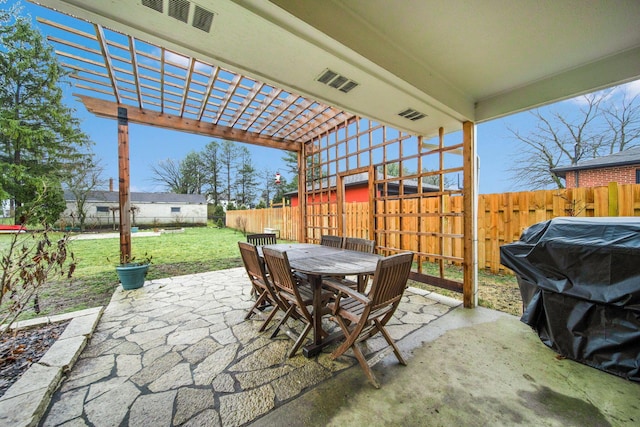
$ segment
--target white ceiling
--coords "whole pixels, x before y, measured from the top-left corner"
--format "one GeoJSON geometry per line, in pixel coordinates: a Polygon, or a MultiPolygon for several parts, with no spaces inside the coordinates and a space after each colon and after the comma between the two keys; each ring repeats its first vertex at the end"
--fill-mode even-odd
{"type": "MultiPolygon", "coordinates": [[[[234,0],[197,0],[189,2],[215,13],[212,29],[207,33],[142,5],[142,0],[36,0],[41,4],[227,68],[356,114],[371,118],[414,133],[433,137],[441,125],[447,132],[460,129],[462,120],[480,122],[573,96],[640,78],[640,0],[485,0],[479,1],[457,0],[234,0]],[[359,83],[350,93],[344,93],[314,81],[327,67],[359,83]],[[408,107],[426,113],[427,117],[413,122],[397,115],[408,107]]],[[[170,0],[163,0],[165,12],[170,0]]]]}

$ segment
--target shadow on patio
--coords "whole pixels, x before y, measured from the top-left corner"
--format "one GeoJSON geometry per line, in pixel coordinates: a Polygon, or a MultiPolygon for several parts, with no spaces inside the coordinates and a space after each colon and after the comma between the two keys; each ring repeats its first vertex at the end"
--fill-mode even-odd
{"type": "MultiPolygon", "coordinates": [[[[243,321],[246,311],[251,305],[250,287],[243,268],[151,281],[138,291],[116,291],[89,345],[55,395],[41,425],[51,425],[191,425],[351,425],[632,425],[640,420],[639,385],[568,360],[559,360],[528,327],[512,316],[484,309],[467,310],[457,307],[459,302],[412,288],[408,289],[388,329],[409,361],[407,367],[399,366],[392,354],[374,368],[383,388],[374,390],[353,357],[329,358],[330,348],[311,360],[299,354],[289,360],[285,354],[293,343],[283,332],[273,341],[267,332],[259,334],[260,320],[243,321]]],[[[367,344],[375,349],[382,339],[378,337],[367,344]]]]}

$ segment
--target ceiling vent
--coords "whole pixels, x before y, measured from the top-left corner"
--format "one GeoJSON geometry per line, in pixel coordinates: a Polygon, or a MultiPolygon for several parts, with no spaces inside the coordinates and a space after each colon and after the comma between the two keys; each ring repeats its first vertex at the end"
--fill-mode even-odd
{"type": "Polygon", "coordinates": [[[193,19],[192,24],[194,27],[199,29],[208,33],[210,31],[214,15],[213,13],[196,5],[193,19]]]}
{"type": "Polygon", "coordinates": [[[359,85],[359,84],[354,81],[331,70],[326,69],[316,78],[316,82],[317,81],[339,90],[345,93],[347,93],[359,85]]]}
{"type": "MultiPolygon", "coordinates": [[[[188,0],[168,0],[168,10],[166,10],[166,15],[185,23],[190,24],[195,28],[199,29],[206,32],[210,32],[213,20],[215,14],[195,4],[191,7],[193,3],[188,0]]],[[[164,14],[163,0],[142,0],[142,5],[147,7],[153,10],[164,14]]]]}
{"type": "Polygon", "coordinates": [[[408,108],[397,114],[400,116],[408,119],[414,121],[421,119],[427,116],[427,114],[419,112],[413,109],[409,108],[408,108]]]}
{"type": "Polygon", "coordinates": [[[162,13],[163,11],[163,0],[142,0],[142,5],[150,8],[158,12],[162,13]]]}
{"type": "Polygon", "coordinates": [[[169,0],[169,4],[168,15],[174,18],[183,22],[188,23],[190,3],[188,0],[169,0]]]}

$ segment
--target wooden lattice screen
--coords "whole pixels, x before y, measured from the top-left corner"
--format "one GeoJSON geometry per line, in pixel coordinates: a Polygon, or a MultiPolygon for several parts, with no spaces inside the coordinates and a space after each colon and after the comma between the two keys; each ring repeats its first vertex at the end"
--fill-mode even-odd
{"type": "Polygon", "coordinates": [[[326,132],[305,145],[305,161],[301,166],[306,172],[306,219],[303,232],[307,241],[318,243],[322,234],[344,235],[346,216],[350,210],[346,209],[345,186],[351,176],[368,176],[370,211],[366,237],[376,240],[376,252],[387,255],[410,249],[414,250],[416,263],[412,275],[413,279],[462,292],[463,288],[460,277],[451,266],[464,266],[464,257],[454,256],[454,248],[462,248],[465,243],[463,203],[464,197],[463,184],[464,176],[463,141],[445,142],[443,129],[435,141],[408,134],[363,118],[356,118],[326,132]]]}

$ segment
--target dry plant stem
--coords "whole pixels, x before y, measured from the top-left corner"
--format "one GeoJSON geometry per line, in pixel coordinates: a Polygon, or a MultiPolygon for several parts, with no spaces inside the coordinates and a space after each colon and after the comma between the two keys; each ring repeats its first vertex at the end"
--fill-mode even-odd
{"type": "MultiPolygon", "coordinates": [[[[0,323],[9,324],[13,323],[32,299],[37,305],[37,296],[40,289],[52,275],[66,275],[70,277],[75,267],[75,261],[73,253],[67,252],[68,234],[53,244],[49,238],[50,229],[45,227],[44,231],[31,233],[21,240],[21,235],[17,234],[12,238],[8,251],[1,259],[0,264],[2,268],[2,280],[0,294],[0,303],[4,303],[3,311],[7,311],[4,313],[0,312],[0,323]],[[68,257],[72,258],[71,262],[67,264],[68,257]]],[[[0,330],[0,336],[11,329],[0,330]]]]}

